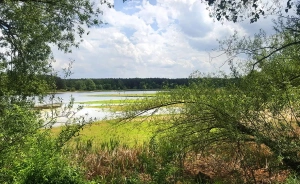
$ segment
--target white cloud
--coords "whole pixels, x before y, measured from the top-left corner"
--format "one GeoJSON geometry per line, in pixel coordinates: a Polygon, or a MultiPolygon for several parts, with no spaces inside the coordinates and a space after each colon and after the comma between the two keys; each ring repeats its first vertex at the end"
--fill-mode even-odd
{"type": "Polygon", "coordinates": [[[103,20],[109,24],[100,28],[92,28],[89,35],[85,37],[79,49],[74,49],[73,54],[65,54],[54,52],[57,59],[56,68],[64,66],[69,57],[76,60],[73,66],[74,77],[78,78],[131,77],[167,77],[171,78],[188,77],[193,71],[198,70],[204,72],[212,72],[218,70],[226,58],[222,57],[215,59],[211,62],[209,56],[208,51],[218,46],[216,39],[221,39],[232,34],[234,30],[238,30],[242,34],[247,34],[247,30],[245,30],[238,24],[229,23],[223,24],[213,21],[209,16],[204,4],[199,1],[193,0],[157,0],[156,6],[145,0],[141,1],[130,1],[117,10],[102,7],[104,10],[103,20]]]}

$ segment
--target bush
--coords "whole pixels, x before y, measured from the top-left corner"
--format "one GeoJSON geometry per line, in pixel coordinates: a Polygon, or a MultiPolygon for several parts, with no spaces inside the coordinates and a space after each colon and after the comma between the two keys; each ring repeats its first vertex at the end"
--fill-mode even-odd
{"type": "MultiPolygon", "coordinates": [[[[45,133],[38,133],[29,139],[19,152],[14,154],[14,159],[11,157],[6,159],[11,159],[11,164],[9,169],[7,166],[6,173],[0,172],[4,175],[6,175],[6,179],[0,182],[7,183],[11,183],[30,184],[34,183],[53,184],[80,184],[85,182],[82,172],[78,169],[70,166],[66,159],[61,155],[59,149],[57,149],[55,142],[48,133],[44,132],[45,133]]],[[[0,171],[4,171],[3,169],[0,171]]]]}

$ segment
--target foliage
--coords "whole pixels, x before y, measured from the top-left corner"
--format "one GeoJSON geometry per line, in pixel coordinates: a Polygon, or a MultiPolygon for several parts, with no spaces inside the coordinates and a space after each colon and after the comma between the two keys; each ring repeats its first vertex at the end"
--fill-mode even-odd
{"type": "Polygon", "coordinates": [[[143,162],[145,162],[145,168],[146,172],[152,177],[153,182],[158,183],[174,183],[182,181],[184,178],[183,172],[184,166],[183,168],[185,158],[185,154],[182,150],[183,145],[179,143],[175,144],[166,137],[161,137],[157,139],[152,139],[152,142],[150,142],[150,150],[153,154],[147,156],[143,155],[140,157],[143,162]]]}
{"type": "Polygon", "coordinates": [[[296,184],[300,182],[299,180],[299,176],[298,176],[295,174],[291,174],[287,179],[285,183],[286,184],[296,184]]]}
{"type": "Polygon", "coordinates": [[[67,147],[65,151],[68,156],[72,158],[76,155],[74,162],[86,169],[86,176],[90,179],[102,183],[171,183],[183,181],[186,183],[190,183],[190,181],[193,176],[186,177],[183,173],[183,156],[179,146],[159,138],[152,142],[150,146],[146,143],[142,145],[128,146],[126,144],[122,144],[122,139],[111,140],[100,145],[92,141],[88,141],[84,142],[83,140],[76,142],[75,149],[71,147],[67,147]]]}
{"type": "MultiPolygon", "coordinates": [[[[176,86],[188,85],[189,81],[194,80],[190,78],[179,78],[175,79],[159,78],[134,78],[128,79],[124,78],[114,79],[115,78],[109,79],[62,79],[57,77],[55,78],[57,89],[60,90],[72,90],[76,89],[77,90],[135,90],[140,89],[145,90],[170,88],[172,89],[178,87],[176,86]]],[[[213,80],[216,86],[221,87],[226,83],[226,79],[219,78],[214,78],[213,80]]]]}
{"type": "Polygon", "coordinates": [[[7,80],[1,80],[1,96],[8,94],[27,95],[40,94],[45,91],[43,80],[40,76],[51,72],[51,65],[52,61],[50,44],[55,45],[61,50],[65,52],[71,52],[71,46],[78,46],[80,40],[76,40],[75,37],[77,35],[81,38],[85,33],[84,26],[91,26],[99,24],[98,16],[101,10],[95,9],[93,4],[87,0],[82,1],[80,0],[45,1],[13,1],[9,0],[0,2],[0,25],[1,37],[0,46],[2,50],[0,54],[0,73],[1,77],[7,80]]]}
{"type": "Polygon", "coordinates": [[[173,117],[168,120],[170,127],[161,122],[162,130],[169,138],[172,143],[182,143],[185,147],[181,149],[188,152],[193,151],[207,155],[211,154],[225,161],[232,157],[236,158],[236,168],[243,170],[245,176],[249,175],[253,177],[245,177],[246,181],[256,183],[254,169],[266,169],[270,172],[277,172],[288,169],[296,173],[300,172],[299,111],[299,42],[299,2],[287,0],[284,8],[280,1],[267,2],[263,1],[228,1],[208,0],[210,12],[218,20],[227,20],[235,22],[249,16],[251,23],[255,22],[262,16],[275,15],[279,17],[274,23],[275,34],[270,36],[262,31],[256,34],[251,38],[239,38],[236,34],[227,40],[221,41],[220,47],[229,57],[228,61],[231,66],[232,76],[222,76],[232,80],[226,80],[223,87],[216,86],[209,77],[201,76],[201,80],[197,81],[193,80],[187,87],[178,87],[167,94],[163,93],[153,98],[148,98],[142,103],[129,106],[124,116],[131,119],[144,114],[148,115],[165,110],[166,106],[174,106],[174,104],[181,104],[180,108],[168,108],[169,112],[173,117]],[[237,67],[233,64],[235,59],[240,55],[247,56],[241,66],[237,67]],[[262,158],[268,160],[264,166],[256,163],[262,163],[262,158]],[[284,16],[283,11],[291,13],[284,16]]]}
{"type": "Polygon", "coordinates": [[[266,17],[272,15],[282,15],[285,10],[286,14],[290,9],[300,9],[299,5],[297,1],[289,0],[282,1],[276,0],[268,1],[268,2],[261,0],[244,0],[236,1],[216,0],[205,0],[208,5],[210,10],[211,16],[216,18],[219,21],[224,20],[231,21],[235,22],[243,20],[250,17],[250,22],[253,23],[257,21],[262,17],[266,17]]]}
{"type": "MultiPolygon", "coordinates": [[[[21,104],[25,102],[22,99],[19,103],[9,104],[2,104],[6,105],[1,117],[1,148],[0,153],[1,157],[0,162],[0,182],[3,183],[83,183],[82,175],[79,168],[77,169],[70,167],[65,158],[60,154],[61,148],[71,137],[73,137],[84,124],[79,123],[78,125],[66,126],[59,134],[56,139],[52,138],[48,129],[41,131],[40,129],[44,126],[45,120],[40,118],[39,113],[30,108],[32,104],[21,104]]],[[[56,123],[52,119],[52,123],[56,123]]]]}
{"type": "Polygon", "coordinates": [[[94,82],[92,81],[94,80],[88,79],[86,81],[86,89],[90,91],[97,89],[96,88],[96,86],[94,82]]]}
{"type": "Polygon", "coordinates": [[[84,81],[76,81],[75,85],[75,89],[78,90],[86,90],[86,85],[84,81]]]}
{"type": "MultiPolygon", "coordinates": [[[[114,78],[110,79],[66,79],[56,78],[56,84],[58,88],[56,89],[61,90],[70,90],[74,89],[79,90],[122,90],[153,89],[162,89],[165,87],[173,88],[177,86],[178,85],[184,85],[188,84],[189,79],[185,78],[174,79],[160,78],[137,78],[127,79],[123,78],[115,79],[114,78]],[[66,86],[62,86],[60,83],[65,82],[66,86]]],[[[220,85],[222,84],[222,80],[215,79],[217,80],[215,81],[220,83],[220,85]]]]}
{"type": "Polygon", "coordinates": [[[229,56],[227,61],[231,65],[235,59],[242,59],[238,56],[251,56],[245,60],[252,60],[253,69],[261,62],[266,59],[285,50],[293,50],[298,53],[299,45],[299,26],[300,6],[299,1],[288,0],[284,1],[273,0],[269,2],[258,0],[229,1],[221,0],[206,0],[208,3],[208,8],[212,17],[215,17],[217,20],[222,21],[226,20],[236,22],[244,19],[248,17],[250,18],[250,23],[256,22],[262,17],[272,16],[274,24],[275,34],[270,36],[262,30],[251,38],[243,37],[241,40],[236,33],[228,39],[220,41],[220,50],[224,52],[229,56]]]}
{"type": "MultiPolygon", "coordinates": [[[[130,107],[125,114],[125,118],[133,118],[150,111],[152,113],[158,112],[166,106],[177,104],[182,104],[180,108],[169,108],[169,113],[173,114],[173,118],[167,121],[172,124],[166,127],[163,123],[161,124],[171,141],[175,143],[183,142],[186,150],[192,150],[198,153],[208,154],[212,152],[226,160],[225,154],[228,150],[232,150],[237,153],[237,160],[240,168],[250,167],[254,167],[255,163],[260,157],[254,153],[257,150],[262,149],[270,153],[269,159],[270,163],[266,166],[270,171],[290,169],[298,173],[300,172],[300,164],[299,155],[300,151],[299,116],[299,103],[300,99],[299,92],[299,53],[294,51],[298,49],[298,45],[294,45],[260,61],[257,66],[253,69],[253,61],[257,61],[261,56],[255,53],[251,55],[253,59],[244,64],[244,68],[235,68],[242,73],[233,73],[233,78],[236,77],[236,80],[227,80],[227,84],[223,87],[219,88],[213,84],[210,78],[202,79],[201,82],[193,81],[186,87],[180,87],[166,94],[164,93],[153,98],[146,99],[144,103],[130,107]]],[[[293,34],[285,35],[282,41],[288,43],[294,40],[293,34]]],[[[277,43],[278,39],[274,39],[269,42],[273,44],[277,43]]],[[[249,48],[251,44],[248,44],[245,49],[249,48]]],[[[254,46],[258,42],[251,42],[254,46]]]]}
{"type": "MultiPolygon", "coordinates": [[[[26,143],[20,151],[14,154],[10,155],[11,159],[10,170],[13,170],[14,174],[14,178],[12,180],[13,183],[62,183],[85,183],[78,169],[73,168],[68,164],[66,159],[61,156],[57,151],[57,148],[54,140],[50,140],[50,138],[46,133],[42,133],[28,139],[26,143]]],[[[1,182],[7,182],[7,179],[1,182]]]]}
{"type": "MultiPolygon", "coordinates": [[[[47,129],[42,134],[40,128],[44,127],[46,123],[50,128],[57,120],[57,116],[61,115],[53,110],[51,116],[47,119],[38,111],[34,110],[34,104],[38,99],[43,102],[43,97],[48,91],[56,89],[54,78],[55,74],[52,67],[54,60],[50,47],[56,46],[59,50],[70,53],[73,46],[78,47],[82,37],[86,33],[84,28],[100,24],[99,17],[101,13],[89,0],[55,0],[51,1],[43,0],[0,0],[0,176],[1,183],[81,183],[82,179],[78,170],[68,166],[63,158],[59,155],[61,147],[84,125],[84,121],[79,120],[78,125],[74,126],[68,126],[61,132],[59,137],[53,140],[48,133],[47,129]]],[[[71,111],[72,103],[63,107],[62,113],[71,111]]],[[[63,117],[69,117],[65,113],[63,117]]],[[[77,121],[72,118],[72,122],[77,121]]],[[[49,99],[53,100],[52,95],[49,99]]]]}

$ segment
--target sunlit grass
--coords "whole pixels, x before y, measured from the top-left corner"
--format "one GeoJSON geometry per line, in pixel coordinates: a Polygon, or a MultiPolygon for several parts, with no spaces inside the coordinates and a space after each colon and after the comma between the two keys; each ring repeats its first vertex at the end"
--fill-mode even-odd
{"type": "Polygon", "coordinates": [[[147,93],[141,94],[131,94],[119,93],[117,94],[102,94],[92,95],[88,95],[86,96],[99,97],[152,97],[156,96],[156,93],[151,94],[147,93]]]}
{"type": "MultiPolygon", "coordinates": [[[[83,107],[88,108],[97,108],[104,109],[104,108],[108,109],[113,112],[122,111],[126,110],[129,105],[133,105],[136,103],[138,104],[143,102],[144,99],[125,99],[123,100],[106,100],[96,101],[78,102],[81,104],[86,106],[83,107]]],[[[169,105],[163,108],[180,108],[184,106],[183,104],[172,104],[174,105],[169,105]]]]}
{"type": "Polygon", "coordinates": [[[121,104],[115,105],[108,104],[106,105],[101,105],[85,106],[85,108],[94,108],[103,109],[107,109],[112,112],[118,112],[126,110],[128,103],[127,105],[125,104],[119,105],[121,104]]]}
{"type": "Polygon", "coordinates": [[[141,101],[141,99],[125,99],[121,100],[106,100],[94,101],[78,102],[76,103],[85,104],[119,104],[134,103],[139,103],[137,102],[141,101]]]}
{"type": "MultiPolygon", "coordinates": [[[[146,142],[148,142],[157,128],[157,126],[151,121],[147,120],[141,121],[137,120],[135,121],[125,122],[114,120],[108,120],[104,121],[100,121],[85,126],[79,133],[79,135],[74,138],[71,142],[75,140],[79,140],[84,142],[92,139],[94,146],[100,145],[104,143],[110,142],[112,140],[117,140],[121,144],[132,146],[141,145],[146,142]]],[[[57,136],[63,127],[54,127],[51,131],[54,136],[57,136]]]]}
{"type": "Polygon", "coordinates": [[[141,103],[142,101],[142,99],[125,99],[123,100],[107,100],[95,101],[79,102],[80,104],[85,105],[85,108],[93,108],[108,109],[112,112],[123,111],[126,109],[127,105],[137,103],[141,103]]]}

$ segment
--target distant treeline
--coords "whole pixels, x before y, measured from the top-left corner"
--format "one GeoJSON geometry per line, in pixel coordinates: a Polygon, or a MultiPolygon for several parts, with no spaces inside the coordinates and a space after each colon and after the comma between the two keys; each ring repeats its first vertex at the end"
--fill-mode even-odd
{"type": "MultiPolygon", "coordinates": [[[[97,90],[143,90],[162,89],[166,88],[171,89],[177,86],[187,85],[194,80],[198,80],[200,79],[180,78],[176,79],[160,78],[116,78],[94,79],[62,79],[58,77],[55,79],[57,90],[65,90],[69,91],[80,90],[90,90],[88,91],[97,90]]],[[[214,78],[210,79],[216,87],[220,87],[224,86],[228,79],[214,78]]]]}

